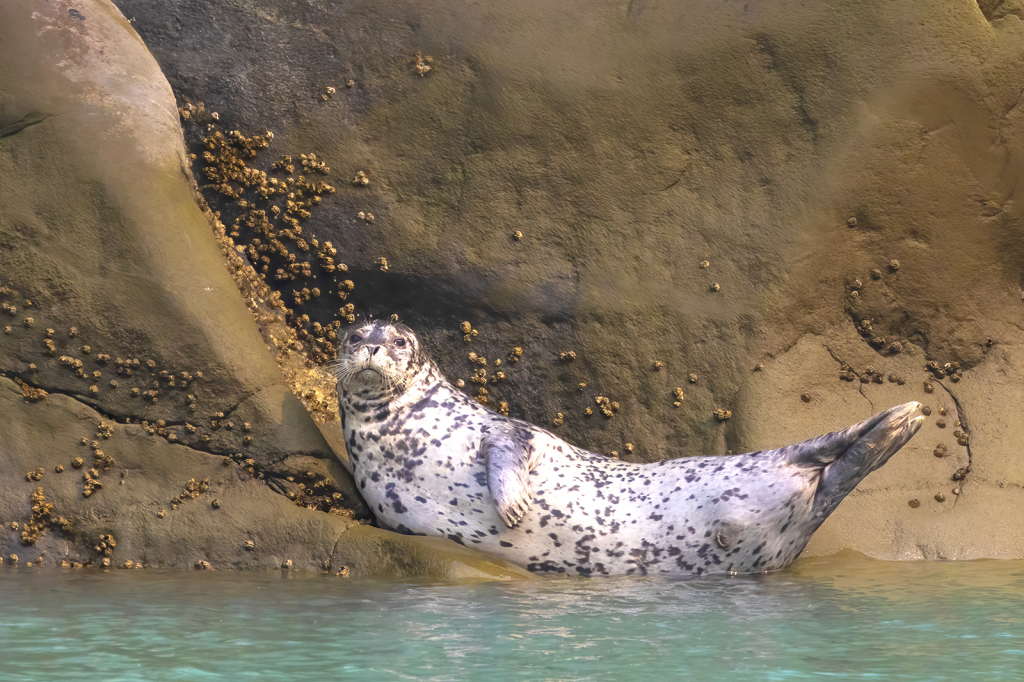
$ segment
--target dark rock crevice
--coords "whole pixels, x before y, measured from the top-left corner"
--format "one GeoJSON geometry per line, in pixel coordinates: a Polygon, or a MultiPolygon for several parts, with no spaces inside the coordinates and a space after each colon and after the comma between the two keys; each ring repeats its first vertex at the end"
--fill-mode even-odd
{"type": "Polygon", "coordinates": [[[40,123],[53,115],[38,111],[33,111],[16,121],[9,123],[0,123],[0,139],[16,134],[29,127],[40,123]]]}
{"type": "Polygon", "coordinates": [[[955,507],[960,498],[964,493],[966,485],[969,481],[968,477],[971,472],[973,464],[973,455],[971,443],[971,432],[967,416],[962,403],[949,387],[940,381],[936,381],[932,383],[940,386],[953,401],[957,412],[958,421],[963,432],[966,436],[964,445],[967,456],[967,465],[954,474],[954,478],[961,493],[956,495],[952,506],[955,507]]]}
{"type": "Polygon", "coordinates": [[[854,370],[851,365],[836,354],[828,344],[822,343],[822,345],[828,353],[840,366],[841,371],[848,372],[857,377],[858,382],[857,387],[858,391],[868,404],[872,413],[878,411],[873,402],[864,391],[864,387],[865,383],[860,381],[862,375],[854,370]]]}
{"type": "Polygon", "coordinates": [[[1015,0],[977,0],[977,4],[982,13],[987,21],[993,22],[1008,16],[1015,16],[1020,20],[1024,11],[1015,0]]]}

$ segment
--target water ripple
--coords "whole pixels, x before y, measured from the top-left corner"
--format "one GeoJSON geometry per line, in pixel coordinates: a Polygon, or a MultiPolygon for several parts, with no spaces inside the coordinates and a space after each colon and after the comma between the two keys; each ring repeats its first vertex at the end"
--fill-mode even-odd
{"type": "Polygon", "coordinates": [[[556,579],[516,582],[429,583],[345,580],[332,577],[223,573],[37,571],[25,568],[0,570],[0,668],[4,680],[148,680],[284,680],[308,678],[394,680],[609,680],[718,679],[725,675],[782,681],[825,677],[834,680],[1019,680],[1024,644],[1024,611],[1018,608],[1024,593],[1024,562],[884,563],[850,556],[803,561],[790,570],[767,576],[676,581],[663,579],[556,579]]]}

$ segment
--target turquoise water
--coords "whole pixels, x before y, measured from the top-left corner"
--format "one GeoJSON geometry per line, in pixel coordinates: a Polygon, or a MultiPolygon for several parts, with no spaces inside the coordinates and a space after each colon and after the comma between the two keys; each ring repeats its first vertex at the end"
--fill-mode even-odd
{"type": "Polygon", "coordinates": [[[44,680],[648,680],[701,679],[794,680],[823,677],[835,680],[1024,680],[1024,562],[886,563],[849,556],[800,561],[795,568],[767,576],[672,581],[664,579],[567,579],[449,584],[353,580],[334,577],[220,572],[177,573],[148,570],[98,572],[4,567],[0,572],[0,680],[44,680]]]}

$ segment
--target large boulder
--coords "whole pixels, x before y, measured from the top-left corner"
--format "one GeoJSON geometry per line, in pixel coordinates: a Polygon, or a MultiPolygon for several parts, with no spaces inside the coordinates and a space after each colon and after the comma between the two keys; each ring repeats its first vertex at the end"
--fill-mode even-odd
{"type": "MultiPolygon", "coordinates": [[[[421,544],[354,523],[366,511],[327,442],[344,461],[323,364],[349,318],[396,313],[423,335],[448,374],[493,406],[552,428],[574,443],[637,461],[779,446],[847,425],[900,401],[919,399],[932,410],[927,424],[907,448],[854,492],[812,540],[808,554],[852,548],[883,558],[1024,557],[1017,409],[1022,388],[1020,162],[1021,23],[1006,2],[870,2],[841,7],[782,2],[743,7],[713,3],[430,4],[357,2],[335,6],[244,0],[229,4],[163,3],[89,1],[76,8],[17,0],[0,7],[0,177],[5,209],[0,219],[5,331],[0,337],[5,426],[1,480],[4,553],[159,564],[267,567],[288,559],[301,568],[344,557],[353,574],[475,574],[461,558],[418,559],[421,544]]],[[[488,563],[482,574],[509,575],[508,567],[488,563]]]]}
{"type": "MultiPolygon", "coordinates": [[[[473,372],[488,370],[488,401],[586,447],[637,461],[779,446],[844,426],[904,400],[921,400],[932,412],[921,434],[845,503],[811,543],[809,554],[850,547],[884,558],[1024,557],[1017,408],[1021,389],[1022,230],[1020,201],[1024,27],[1008,3],[934,0],[845,4],[684,2],[426,3],[359,1],[336,5],[247,0],[225,4],[117,0],[158,60],[185,110],[191,114],[188,130],[200,184],[216,184],[203,170],[203,140],[216,132],[275,133],[263,158],[250,161],[280,183],[290,173],[270,166],[281,154],[316,153],[303,170],[326,161],[335,189],[302,225],[302,239],[332,242],[348,272],[327,272],[277,225],[270,230],[283,246],[266,264],[296,323],[312,338],[350,302],[357,314],[398,315],[423,335],[449,376],[477,394],[473,372]],[[597,397],[619,405],[601,417],[597,397]],[[287,253],[310,268],[288,270],[287,253]],[[479,333],[465,343],[461,322],[479,333]]],[[[243,225],[248,211],[262,206],[258,183],[233,198],[210,200],[247,248],[256,234],[243,225]]]]}
{"type": "Polygon", "coordinates": [[[369,516],[351,481],[279,367],[259,329],[277,329],[272,305],[263,305],[214,232],[212,217],[197,204],[174,97],[158,66],[128,22],[109,1],[89,0],[69,9],[64,4],[14,0],[0,5],[0,262],[3,329],[0,337],[0,554],[5,561],[130,566],[327,570],[354,575],[410,575],[439,577],[519,575],[522,570],[485,558],[467,559],[464,548],[398,536],[383,545],[374,545],[361,525],[369,516]]]}

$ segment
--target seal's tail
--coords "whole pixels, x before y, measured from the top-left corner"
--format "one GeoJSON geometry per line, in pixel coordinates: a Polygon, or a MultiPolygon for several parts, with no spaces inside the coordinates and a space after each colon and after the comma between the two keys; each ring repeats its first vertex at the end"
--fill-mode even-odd
{"type": "Polygon", "coordinates": [[[922,424],[921,405],[916,402],[909,402],[889,409],[845,430],[823,435],[800,444],[781,449],[780,453],[788,463],[797,466],[821,468],[818,489],[815,496],[814,515],[823,520],[868,474],[882,466],[915,434],[922,424]]]}

